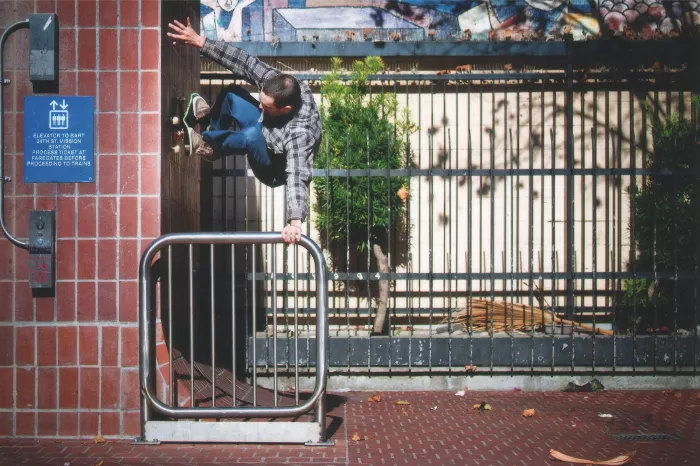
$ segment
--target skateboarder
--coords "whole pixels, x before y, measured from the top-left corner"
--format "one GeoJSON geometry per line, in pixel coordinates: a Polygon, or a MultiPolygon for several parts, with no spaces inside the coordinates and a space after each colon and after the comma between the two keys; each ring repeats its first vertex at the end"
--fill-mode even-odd
{"type": "Polygon", "coordinates": [[[169,37],[184,44],[200,48],[202,55],[227,68],[233,73],[258,87],[260,98],[259,102],[243,89],[236,86],[225,88],[211,109],[202,97],[195,94],[191,99],[187,114],[192,113],[197,124],[188,129],[191,152],[210,159],[217,155],[245,151],[252,170],[261,182],[274,187],[287,184],[287,224],[282,232],[284,241],[291,244],[299,241],[302,231],[301,227],[308,214],[308,185],[311,181],[314,158],[321,140],[321,119],[310,88],[307,84],[298,82],[295,78],[267,65],[255,57],[227,42],[209,40],[195,32],[188,17],[186,26],[178,21],[169,24],[169,37]],[[201,135],[196,131],[197,127],[204,128],[201,135]]]}

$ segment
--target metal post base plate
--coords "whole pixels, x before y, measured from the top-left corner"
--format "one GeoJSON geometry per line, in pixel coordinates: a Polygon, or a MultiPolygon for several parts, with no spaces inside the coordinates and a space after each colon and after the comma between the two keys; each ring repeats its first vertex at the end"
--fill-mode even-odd
{"type": "Polygon", "coordinates": [[[168,443],[173,442],[196,443],[204,442],[209,443],[294,443],[303,444],[317,442],[322,438],[320,426],[314,422],[238,422],[234,421],[216,422],[200,422],[188,420],[178,421],[146,421],[145,435],[146,439],[168,443]]]}
{"type": "Polygon", "coordinates": [[[334,441],[330,440],[326,440],[326,441],[315,442],[311,441],[305,443],[305,446],[319,446],[324,447],[333,446],[335,445],[334,441]]]}
{"type": "Polygon", "coordinates": [[[161,442],[157,439],[149,440],[139,437],[136,438],[129,443],[132,445],[160,445],[161,442]]]}

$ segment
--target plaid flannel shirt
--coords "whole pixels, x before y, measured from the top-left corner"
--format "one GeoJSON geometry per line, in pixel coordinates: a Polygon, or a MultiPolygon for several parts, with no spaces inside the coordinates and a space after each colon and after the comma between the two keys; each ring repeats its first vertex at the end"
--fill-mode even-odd
{"type": "MultiPolygon", "coordinates": [[[[291,120],[281,127],[269,128],[263,126],[263,134],[266,138],[268,149],[277,154],[286,154],[287,166],[287,221],[296,219],[305,220],[308,214],[308,185],[311,181],[314,159],[321,140],[321,119],[311,90],[306,83],[300,82],[303,103],[291,120]]],[[[206,40],[200,54],[229,69],[233,73],[261,89],[267,80],[282,72],[262,62],[256,57],[251,55],[227,42],[206,40]]]]}

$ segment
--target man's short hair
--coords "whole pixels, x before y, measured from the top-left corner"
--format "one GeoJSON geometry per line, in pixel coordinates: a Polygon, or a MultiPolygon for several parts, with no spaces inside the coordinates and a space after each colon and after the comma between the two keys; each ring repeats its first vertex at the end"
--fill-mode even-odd
{"type": "Polygon", "coordinates": [[[290,105],[297,109],[301,104],[301,89],[299,83],[293,76],[286,74],[280,74],[266,81],[263,87],[263,92],[274,99],[276,107],[281,108],[290,105]]]}

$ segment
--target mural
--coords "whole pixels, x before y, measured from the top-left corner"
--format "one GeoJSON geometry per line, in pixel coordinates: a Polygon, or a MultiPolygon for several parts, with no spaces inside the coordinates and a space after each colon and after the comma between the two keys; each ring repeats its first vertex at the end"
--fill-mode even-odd
{"type": "Polygon", "coordinates": [[[437,40],[445,41],[464,40],[560,40],[564,33],[572,33],[575,40],[593,39],[606,35],[623,35],[629,38],[648,40],[678,35],[689,28],[700,26],[700,1],[631,0],[333,0],[201,0],[201,29],[207,38],[229,41],[367,41],[379,40],[412,41],[437,40]]]}

